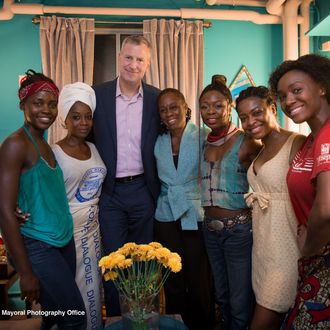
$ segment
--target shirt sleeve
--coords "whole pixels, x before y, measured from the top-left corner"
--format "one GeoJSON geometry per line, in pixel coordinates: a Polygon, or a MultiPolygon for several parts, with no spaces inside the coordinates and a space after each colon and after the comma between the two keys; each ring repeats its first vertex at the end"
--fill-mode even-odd
{"type": "Polygon", "coordinates": [[[311,179],[315,179],[320,172],[330,171],[330,123],[328,123],[322,127],[315,141],[313,153],[314,164],[311,179]]]}

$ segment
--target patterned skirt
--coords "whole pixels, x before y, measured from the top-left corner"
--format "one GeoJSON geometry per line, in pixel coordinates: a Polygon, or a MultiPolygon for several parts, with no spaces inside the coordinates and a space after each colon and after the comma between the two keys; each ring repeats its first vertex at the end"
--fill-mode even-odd
{"type": "Polygon", "coordinates": [[[289,311],[281,327],[282,330],[307,330],[316,329],[321,330],[326,329],[330,329],[330,241],[322,250],[320,254],[310,257],[303,257],[298,261],[299,275],[298,288],[294,306],[289,311]]]}

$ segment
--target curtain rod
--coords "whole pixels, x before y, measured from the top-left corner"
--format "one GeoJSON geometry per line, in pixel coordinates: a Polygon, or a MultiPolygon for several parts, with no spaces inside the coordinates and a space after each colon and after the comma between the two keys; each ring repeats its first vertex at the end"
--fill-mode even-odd
{"type": "MultiPolygon", "coordinates": [[[[100,25],[104,24],[119,25],[133,26],[137,25],[141,25],[144,23],[140,21],[136,22],[115,21],[107,21],[95,20],[95,24],[99,24],[100,25]]],[[[35,25],[40,24],[40,16],[34,16],[32,19],[32,23],[35,24],[35,25]]],[[[212,24],[210,21],[207,21],[203,22],[203,27],[208,28],[209,28],[213,25],[212,24]]]]}

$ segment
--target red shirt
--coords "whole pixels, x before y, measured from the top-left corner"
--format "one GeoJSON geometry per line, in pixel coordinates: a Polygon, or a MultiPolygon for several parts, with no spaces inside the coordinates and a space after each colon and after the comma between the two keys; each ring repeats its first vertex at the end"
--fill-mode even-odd
{"type": "Polygon", "coordinates": [[[288,188],[290,197],[297,219],[300,224],[306,224],[313,204],[316,192],[313,182],[317,175],[321,172],[330,170],[330,121],[328,120],[319,131],[315,138],[314,143],[311,135],[309,135],[299,151],[298,151],[288,172],[287,179],[288,188]]]}

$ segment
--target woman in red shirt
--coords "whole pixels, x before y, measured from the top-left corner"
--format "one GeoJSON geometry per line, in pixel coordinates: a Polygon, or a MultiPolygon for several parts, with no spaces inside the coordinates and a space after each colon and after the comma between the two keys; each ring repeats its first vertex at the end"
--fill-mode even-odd
{"type": "Polygon", "coordinates": [[[298,236],[298,243],[301,249],[302,257],[299,261],[299,275],[298,290],[294,306],[289,312],[281,328],[285,329],[329,329],[330,325],[330,119],[330,59],[314,54],[301,56],[298,60],[283,62],[272,74],[269,81],[272,91],[278,95],[282,109],[288,117],[298,124],[306,121],[312,131],[296,155],[287,175],[287,180],[290,197],[299,223],[298,236]]]}

